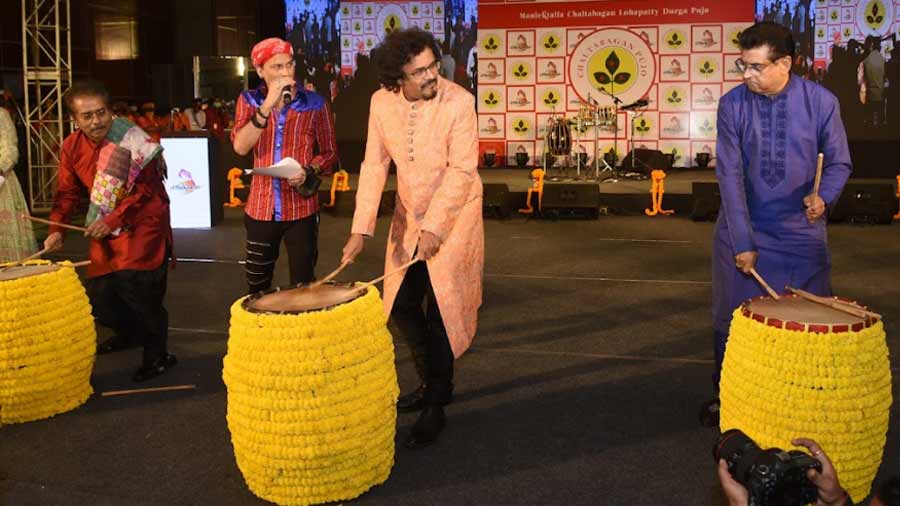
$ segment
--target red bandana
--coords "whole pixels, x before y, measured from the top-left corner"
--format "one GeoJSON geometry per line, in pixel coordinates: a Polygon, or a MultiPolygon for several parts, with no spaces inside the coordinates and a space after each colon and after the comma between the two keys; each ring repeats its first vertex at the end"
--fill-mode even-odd
{"type": "Polygon", "coordinates": [[[293,55],[293,47],[286,41],[277,37],[273,37],[258,42],[253,48],[251,54],[252,64],[257,67],[261,67],[272,57],[278,54],[284,54],[293,55]]]}

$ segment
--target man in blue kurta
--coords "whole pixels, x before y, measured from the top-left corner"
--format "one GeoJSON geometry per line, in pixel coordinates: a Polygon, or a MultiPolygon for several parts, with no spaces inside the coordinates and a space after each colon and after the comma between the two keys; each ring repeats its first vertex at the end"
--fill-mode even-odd
{"type": "MultiPolygon", "coordinates": [[[[750,274],[753,267],[778,292],[787,285],[825,296],[830,295],[830,256],[827,246],[825,210],[836,202],[851,171],[851,164],[847,141],[836,98],[822,86],[790,74],[795,44],[788,28],[765,21],[749,28],[740,35],[741,58],[736,61],[745,82],[726,94],[720,101],[718,112],[717,160],[716,171],[722,203],[715,229],[713,252],[713,310],[715,341],[715,383],[717,387],[733,312],[742,302],[766,293],[750,274]],[[818,153],[825,154],[819,194],[812,196],[818,153]]],[[[703,424],[717,424],[718,400],[705,404],[701,416],[708,414],[703,424]]]]}

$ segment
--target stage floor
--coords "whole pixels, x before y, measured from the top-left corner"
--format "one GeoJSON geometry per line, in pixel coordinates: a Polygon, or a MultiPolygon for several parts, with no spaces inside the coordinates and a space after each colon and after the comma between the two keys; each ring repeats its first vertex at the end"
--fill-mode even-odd
{"type": "MultiPolygon", "coordinates": [[[[387,482],[345,505],[396,506],[648,506],[671,505],[724,506],[711,450],[719,431],[699,426],[696,409],[712,395],[712,340],[710,309],[711,222],[693,222],[679,214],[666,217],[602,216],[597,220],[487,220],[483,308],[474,345],[456,364],[455,402],[447,408],[448,426],[435,446],[415,452],[401,446],[416,414],[399,415],[395,467],[387,482]]],[[[222,379],[222,360],[227,350],[230,305],[244,293],[244,238],[242,209],[227,209],[225,221],[212,230],[175,230],[177,267],[169,273],[170,350],[180,359],[175,369],[139,387],[197,384],[194,391],[101,398],[100,392],[136,387],[129,378],[140,359],[140,349],[97,357],[92,382],[96,393],[84,406],[48,420],[0,427],[0,506],[266,506],[249,491],[235,462],[226,420],[227,395],[222,379]]],[[[895,226],[829,226],[835,293],[864,302],[883,315],[893,367],[893,398],[900,399],[900,285],[900,234],[895,226]]],[[[382,273],[390,216],[382,216],[361,257],[338,278],[343,281],[372,279],[382,273]]],[[[337,266],[351,219],[322,214],[318,273],[327,273],[337,266]]],[[[900,403],[894,402],[880,479],[900,471],[900,403]]],[[[395,339],[401,392],[416,387],[414,368],[404,343],[395,339]]],[[[57,259],[84,259],[87,243],[72,232],[57,259]]],[[[276,281],[286,284],[286,259],[283,255],[276,269],[276,281]]]]}

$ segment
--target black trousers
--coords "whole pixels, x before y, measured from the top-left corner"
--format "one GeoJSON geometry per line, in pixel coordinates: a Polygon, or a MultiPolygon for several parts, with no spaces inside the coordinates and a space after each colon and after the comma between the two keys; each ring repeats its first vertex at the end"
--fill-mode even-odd
{"type": "Polygon", "coordinates": [[[269,289],[272,285],[275,263],[279,256],[280,244],[283,239],[288,254],[290,281],[292,285],[314,281],[314,271],[318,254],[317,243],[319,216],[315,214],[299,220],[285,221],[261,221],[251,218],[244,214],[247,253],[245,267],[249,294],[269,289]]]}
{"type": "Polygon", "coordinates": [[[425,262],[417,262],[408,269],[402,282],[391,312],[391,322],[404,337],[412,352],[418,374],[426,386],[424,397],[425,403],[444,405],[451,401],[454,358],[433,289],[425,262]]]}
{"type": "Polygon", "coordinates": [[[126,270],[113,272],[90,280],[87,290],[95,318],[101,324],[112,329],[117,336],[143,345],[143,365],[148,365],[167,353],[168,321],[168,313],[163,304],[167,286],[168,261],[164,261],[160,267],[151,271],[126,270]]]}

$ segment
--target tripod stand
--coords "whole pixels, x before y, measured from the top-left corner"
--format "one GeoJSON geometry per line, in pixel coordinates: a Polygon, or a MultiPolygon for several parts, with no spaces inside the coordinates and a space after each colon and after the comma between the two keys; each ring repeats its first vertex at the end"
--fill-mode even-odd
{"type": "MultiPolygon", "coordinates": [[[[596,156],[599,151],[599,138],[595,144],[595,171],[599,168],[598,161],[601,160],[605,167],[602,171],[597,172],[597,177],[604,172],[609,171],[612,177],[603,182],[618,182],[619,174],[615,167],[618,161],[618,155],[617,151],[618,143],[618,115],[620,104],[623,102],[614,94],[614,84],[611,83],[611,88],[613,91],[607,91],[602,87],[597,89],[601,93],[611,98],[613,102],[613,116],[612,125],[614,129],[614,141],[612,151],[612,166],[606,161],[605,156],[601,157],[596,156]]],[[[596,126],[599,130],[599,121],[595,121],[596,126]]],[[[599,109],[596,114],[599,116],[599,109]]]]}

